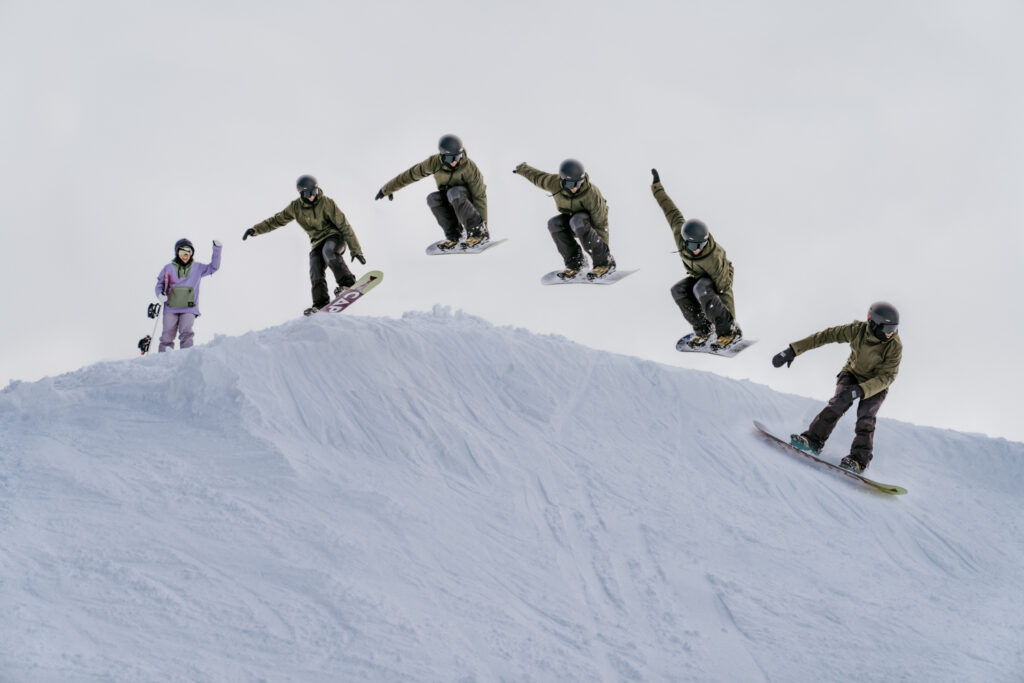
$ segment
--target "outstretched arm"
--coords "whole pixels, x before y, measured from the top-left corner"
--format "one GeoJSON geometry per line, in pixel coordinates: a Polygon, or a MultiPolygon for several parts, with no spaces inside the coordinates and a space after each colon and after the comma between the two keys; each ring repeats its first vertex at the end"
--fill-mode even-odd
{"type": "Polygon", "coordinates": [[[255,225],[252,229],[255,235],[259,235],[267,233],[287,224],[296,218],[290,203],[284,210],[265,220],[255,225]]]}
{"type": "Polygon", "coordinates": [[[389,181],[379,191],[380,196],[389,195],[417,181],[434,174],[440,167],[440,161],[437,155],[433,155],[422,162],[413,166],[389,181]]]}
{"type": "Polygon", "coordinates": [[[854,322],[847,325],[832,327],[822,331],[813,334],[801,340],[791,343],[791,347],[797,356],[805,352],[830,343],[848,343],[852,341],[858,328],[859,323],[854,322]]]}
{"type": "Polygon", "coordinates": [[[538,187],[553,194],[561,191],[561,182],[558,174],[552,174],[543,172],[525,163],[521,163],[515,168],[514,172],[520,175],[538,187]]]}

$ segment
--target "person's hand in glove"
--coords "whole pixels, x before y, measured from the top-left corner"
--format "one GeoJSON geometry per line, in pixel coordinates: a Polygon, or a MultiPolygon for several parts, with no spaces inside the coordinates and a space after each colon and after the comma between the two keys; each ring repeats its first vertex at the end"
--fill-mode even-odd
{"type": "Polygon", "coordinates": [[[791,346],[787,346],[787,348],[773,357],[772,362],[773,366],[777,368],[782,366],[784,363],[787,367],[791,366],[792,361],[795,359],[796,355],[791,346]]]}

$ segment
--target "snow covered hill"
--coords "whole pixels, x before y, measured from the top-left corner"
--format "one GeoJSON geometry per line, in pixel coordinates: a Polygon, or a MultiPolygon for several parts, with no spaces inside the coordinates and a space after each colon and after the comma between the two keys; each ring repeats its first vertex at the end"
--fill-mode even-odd
{"type": "MultiPolygon", "coordinates": [[[[750,421],[760,419],[786,433],[804,426],[821,405],[753,384],[602,352],[440,309],[396,319],[320,316],[166,355],[96,365],[56,378],[10,385],[0,399],[0,681],[663,681],[808,681],[836,680],[1020,681],[1024,673],[1024,483],[1024,445],[880,419],[872,476],[909,488],[908,496],[888,497],[789,457],[754,436],[750,421]]],[[[852,435],[852,420],[843,420],[826,452],[837,460],[852,435]]]]}

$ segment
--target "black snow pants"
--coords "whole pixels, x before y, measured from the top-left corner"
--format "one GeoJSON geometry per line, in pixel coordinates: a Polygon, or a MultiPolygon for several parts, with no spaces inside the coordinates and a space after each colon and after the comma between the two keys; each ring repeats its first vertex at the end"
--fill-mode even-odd
{"type": "MultiPolygon", "coordinates": [[[[852,385],[859,384],[859,380],[850,372],[845,370],[839,373],[835,394],[824,409],[814,418],[809,427],[802,435],[807,438],[811,445],[819,449],[823,447],[840,418],[854,403],[848,391],[852,385]]],[[[860,399],[857,409],[857,419],[855,427],[855,434],[849,455],[863,466],[867,467],[873,456],[873,439],[877,413],[887,394],[886,389],[870,397],[860,399]]]]}
{"type": "Polygon", "coordinates": [[[340,235],[331,235],[322,244],[315,247],[309,252],[310,275],[313,306],[320,308],[331,302],[326,277],[326,267],[330,268],[338,285],[348,287],[355,283],[356,279],[344,261],[344,253],[346,246],[340,235]]]}
{"type": "Polygon", "coordinates": [[[708,336],[713,326],[717,335],[726,335],[731,329],[734,321],[732,315],[721,299],[710,277],[695,278],[687,277],[671,287],[671,294],[687,322],[691,324],[695,333],[700,336],[708,336]]]}
{"type": "Polygon", "coordinates": [[[469,237],[478,236],[484,221],[480,214],[470,200],[470,194],[464,186],[455,186],[450,188],[446,192],[437,191],[427,195],[427,204],[448,240],[459,241],[464,228],[469,237]]]}
{"type": "Polygon", "coordinates": [[[582,267],[584,261],[580,245],[590,256],[594,267],[608,265],[611,255],[608,246],[593,227],[589,212],[578,212],[571,215],[559,214],[548,221],[548,228],[566,267],[567,268],[578,269],[582,267]]]}

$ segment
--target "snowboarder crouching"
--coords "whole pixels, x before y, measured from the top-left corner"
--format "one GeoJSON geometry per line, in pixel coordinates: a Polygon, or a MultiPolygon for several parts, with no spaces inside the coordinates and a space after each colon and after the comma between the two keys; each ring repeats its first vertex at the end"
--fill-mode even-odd
{"type": "Polygon", "coordinates": [[[867,468],[873,457],[873,438],[877,413],[887,394],[888,388],[896,378],[902,356],[902,344],[898,335],[899,313],[895,307],[885,302],[875,302],[869,309],[867,322],[856,321],[849,324],[826,329],[791,344],[784,350],[774,356],[772,362],[775,367],[789,366],[797,355],[829,343],[850,343],[851,353],[838,378],[835,394],[824,409],[815,417],[806,431],[791,436],[792,446],[818,455],[842,415],[859,399],[854,438],[849,455],[842,459],[840,467],[859,473],[867,468]]]}
{"type": "Polygon", "coordinates": [[[652,192],[671,227],[681,260],[688,275],[671,287],[671,294],[686,320],[693,328],[694,336],[686,342],[691,348],[704,347],[714,330],[716,337],[710,348],[717,350],[742,339],[742,331],[735,323],[735,306],[732,288],[734,269],[723,247],[717,243],[703,222],[695,219],[686,220],[663,187],[657,169],[652,169],[652,192]]]}
{"type": "Polygon", "coordinates": [[[519,164],[513,172],[523,177],[541,189],[551,193],[559,213],[548,221],[548,228],[564,263],[565,270],[557,275],[563,279],[571,279],[577,276],[586,263],[581,247],[590,255],[594,266],[588,276],[592,280],[615,271],[616,264],[609,247],[609,231],[607,203],[598,188],[591,183],[582,163],[574,159],[566,159],[562,163],[558,174],[545,173],[524,163],[519,164]]]}
{"type": "Polygon", "coordinates": [[[439,141],[439,153],[410,168],[389,181],[378,191],[375,200],[379,200],[386,196],[393,201],[393,193],[425,177],[433,175],[439,190],[427,195],[427,204],[444,233],[446,239],[437,245],[443,250],[452,250],[458,247],[464,230],[467,236],[464,244],[468,247],[475,247],[488,240],[486,187],[482,174],[477,166],[467,155],[461,140],[456,135],[445,135],[439,141]]]}
{"type": "Polygon", "coordinates": [[[305,175],[298,178],[297,187],[300,197],[287,205],[284,210],[246,230],[242,237],[243,241],[252,236],[266,234],[293,221],[297,222],[308,234],[312,247],[309,254],[312,306],[304,310],[304,315],[310,315],[329,303],[330,299],[326,277],[326,270],[329,266],[337,283],[335,295],[354,284],[356,279],[344,261],[343,256],[347,245],[351,252],[351,261],[359,260],[364,266],[366,261],[354,231],[344,214],[333,200],[325,195],[313,176],[305,175]]]}
{"type": "Polygon", "coordinates": [[[218,240],[213,241],[212,258],[209,264],[193,262],[194,246],[188,239],[180,239],[175,245],[175,258],[163,268],[158,276],[155,291],[160,300],[166,299],[163,312],[163,328],[158,351],[163,352],[174,347],[175,336],[179,337],[179,345],[181,349],[192,347],[194,334],[193,327],[195,319],[200,315],[198,307],[198,297],[201,278],[215,273],[220,267],[222,245],[218,240]]]}

